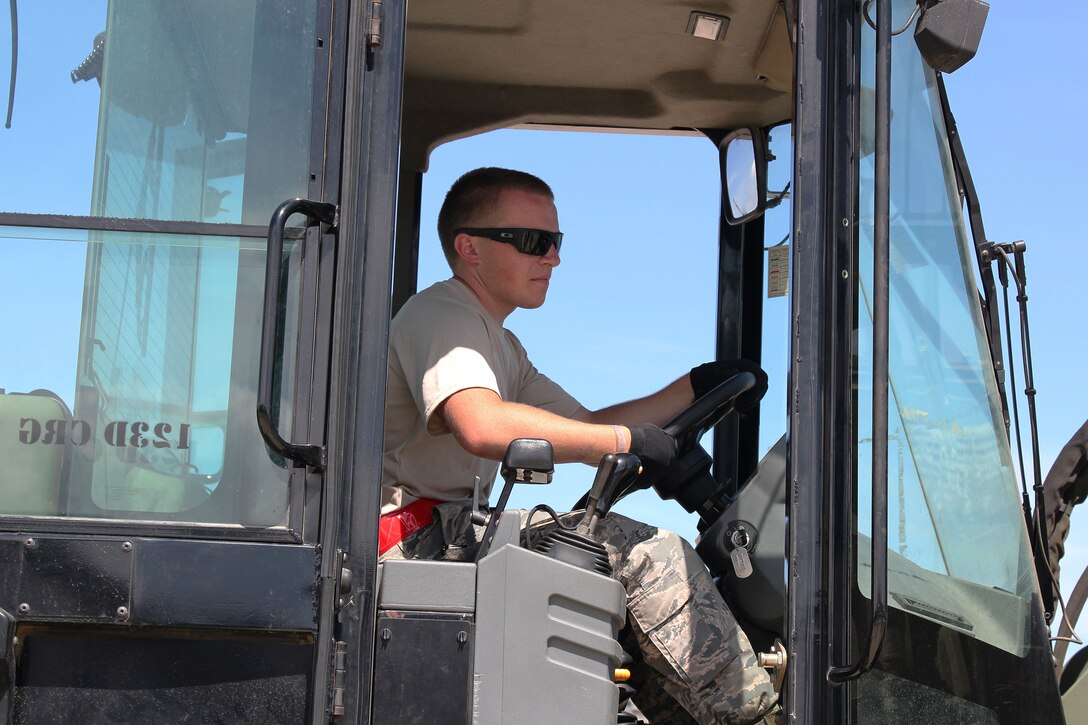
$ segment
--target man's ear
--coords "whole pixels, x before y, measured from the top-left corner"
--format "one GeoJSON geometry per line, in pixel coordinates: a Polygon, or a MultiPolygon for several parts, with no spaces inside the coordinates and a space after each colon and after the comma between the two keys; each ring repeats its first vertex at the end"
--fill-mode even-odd
{"type": "Polygon", "coordinates": [[[476,245],[476,238],[464,232],[457,234],[454,240],[454,248],[459,258],[469,265],[474,266],[480,262],[479,251],[476,245]]]}

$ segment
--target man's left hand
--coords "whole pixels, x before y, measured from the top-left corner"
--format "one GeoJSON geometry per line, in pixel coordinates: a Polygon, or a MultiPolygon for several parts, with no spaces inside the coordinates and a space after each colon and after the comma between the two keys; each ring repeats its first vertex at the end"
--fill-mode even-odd
{"type": "Polygon", "coordinates": [[[744,412],[756,406],[768,390],[768,377],[765,371],[754,362],[744,359],[712,361],[691,369],[689,376],[693,392],[696,400],[702,397],[722,383],[741,372],[749,372],[756,377],[756,386],[738,396],[733,407],[739,412],[744,412]]]}

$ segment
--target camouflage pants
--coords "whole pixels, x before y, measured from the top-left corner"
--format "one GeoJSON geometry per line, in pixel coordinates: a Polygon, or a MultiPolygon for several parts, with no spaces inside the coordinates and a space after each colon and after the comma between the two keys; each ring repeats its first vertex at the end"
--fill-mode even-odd
{"type": "MultiPolygon", "coordinates": [[[[768,674],[759,666],[749,641],[717,591],[711,577],[690,544],[676,534],[611,513],[599,525],[594,536],[606,548],[614,576],[626,589],[629,623],[645,663],[644,682],[635,696],[635,702],[652,723],[742,724],[758,722],[771,711],[777,700],[768,674]]],[[[382,558],[472,560],[483,528],[471,526],[468,509],[458,502],[435,506],[435,522],[412,535],[387,552],[382,558]]],[[[545,533],[550,526],[533,526],[533,532],[545,533]]]]}

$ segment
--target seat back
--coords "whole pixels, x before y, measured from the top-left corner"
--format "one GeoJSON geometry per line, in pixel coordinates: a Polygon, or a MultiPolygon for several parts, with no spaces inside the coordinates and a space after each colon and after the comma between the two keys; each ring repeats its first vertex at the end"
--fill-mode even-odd
{"type": "Polygon", "coordinates": [[[68,445],[67,436],[71,418],[66,405],[57,397],[47,391],[35,391],[27,394],[17,393],[0,394],[0,511],[6,514],[39,515],[55,515],[59,513],[61,480],[63,476],[68,445]]]}

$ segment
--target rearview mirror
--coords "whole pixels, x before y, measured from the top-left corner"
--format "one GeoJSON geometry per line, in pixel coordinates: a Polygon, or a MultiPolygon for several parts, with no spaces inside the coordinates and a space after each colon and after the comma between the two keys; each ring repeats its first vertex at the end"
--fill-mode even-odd
{"type": "Polygon", "coordinates": [[[765,142],[761,130],[752,128],[736,129],[726,136],[719,145],[722,182],[723,186],[723,209],[726,220],[732,225],[742,224],[756,217],[764,211],[766,200],[766,171],[765,142]]]}

